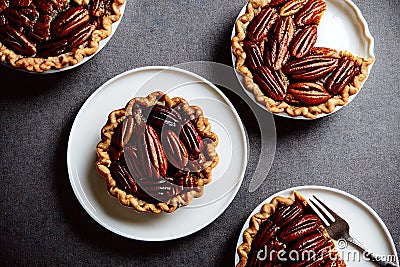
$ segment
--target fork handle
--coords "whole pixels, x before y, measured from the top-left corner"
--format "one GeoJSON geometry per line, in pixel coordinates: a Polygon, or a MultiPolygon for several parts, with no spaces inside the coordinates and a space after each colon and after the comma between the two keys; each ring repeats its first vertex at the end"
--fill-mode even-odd
{"type": "Polygon", "coordinates": [[[352,243],[354,245],[358,248],[363,251],[363,255],[368,258],[373,262],[379,266],[384,267],[399,267],[395,263],[387,261],[380,259],[380,257],[366,249],[360,242],[353,237],[352,236],[348,236],[350,237],[346,238],[348,242],[352,243]]]}

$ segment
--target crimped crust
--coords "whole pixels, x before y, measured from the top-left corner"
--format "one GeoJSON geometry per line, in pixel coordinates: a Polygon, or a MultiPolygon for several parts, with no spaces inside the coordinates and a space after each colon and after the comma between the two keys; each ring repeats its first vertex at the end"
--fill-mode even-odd
{"type": "MultiPolygon", "coordinates": [[[[295,201],[299,201],[304,207],[309,207],[307,200],[301,195],[295,191],[287,198],[281,196],[277,196],[273,198],[271,202],[263,205],[258,213],[254,214],[251,218],[249,223],[249,227],[244,231],[243,236],[243,243],[237,248],[237,252],[239,256],[239,261],[236,267],[245,267],[247,263],[248,257],[251,250],[251,246],[252,242],[260,228],[261,224],[271,216],[275,211],[279,205],[289,206],[295,203],[295,201]]],[[[326,237],[330,238],[325,228],[321,226],[320,230],[326,237]]],[[[344,262],[341,260],[338,261],[339,266],[345,266],[344,262]]],[[[327,242],[332,242],[331,240],[327,242]]]]}
{"type": "Polygon", "coordinates": [[[353,60],[360,69],[360,73],[354,77],[340,94],[331,98],[326,102],[316,106],[295,106],[283,101],[277,101],[265,95],[253,80],[253,76],[251,72],[245,65],[246,53],[243,48],[243,41],[246,37],[246,29],[248,24],[261,12],[262,8],[268,5],[270,1],[268,0],[249,0],[246,11],[246,13],[239,17],[235,24],[236,34],[231,40],[232,50],[236,58],[236,70],[244,75],[244,84],[246,89],[252,92],[257,102],[266,107],[272,113],[286,113],[293,117],[302,116],[312,119],[323,113],[332,113],[337,106],[343,106],[348,103],[349,97],[358,93],[367,77],[368,77],[368,67],[376,60],[373,58],[365,58],[353,55],[347,51],[335,52],[335,54],[338,58],[346,56],[353,60]]]}
{"type": "Polygon", "coordinates": [[[165,94],[161,92],[154,92],[145,97],[139,97],[131,99],[128,103],[125,108],[112,111],[109,115],[107,123],[101,130],[101,135],[102,141],[99,142],[96,148],[98,157],[96,162],[96,166],[98,173],[105,177],[108,191],[112,196],[117,197],[120,203],[126,206],[130,207],[139,212],[152,212],[158,214],[161,212],[166,212],[171,213],[181,206],[188,205],[192,199],[200,197],[203,193],[204,185],[210,183],[212,179],[212,169],[218,164],[219,158],[215,149],[218,144],[218,138],[216,134],[212,132],[208,119],[204,117],[201,108],[196,106],[189,106],[188,102],[183,98],[177,97],[171,99],[165,94]],[[139,104],[148,107],[158,104],[173,108],[178,105],[182,105],[182,110],[192,119],[196,118],[197,122],[195,126],[199,133],[204,138],[208,138],[213,141],[208,143],[205,151],[206,157],[210,159],[205,163],[204,168],[201,172],[201,176],[198,181],[199,186],[190,191],[182,193],[172,198],[166,203],[149,203],[134,196],[117,187],[117,183],[111,175],[110,170],[111,160],[108,151],[114,131],[118,124],[124,120],[125,116],[132,115],[132,108],[135,104],[139,104]]]}
{"type": "Polygon", "coordinates": [[[78,47],[69,52],[57,56],[45,58],[27,57],[15,53],[0,42],[0,58],[1,62],[11,65],[12,67],[40,73],[52,69],[61,69],[70,66],[75,65],[80,62],[86,57],[94,54],[99,48],[99,42],[111,35],[112,31],[112,24],[120,19],[122,15],[120,9],[125,4],[125,0],[113,0],[112,6],[112,14],[108,16],[104,16],[102,20],[102,28],[94,31],[90,39],[78,47]]]}

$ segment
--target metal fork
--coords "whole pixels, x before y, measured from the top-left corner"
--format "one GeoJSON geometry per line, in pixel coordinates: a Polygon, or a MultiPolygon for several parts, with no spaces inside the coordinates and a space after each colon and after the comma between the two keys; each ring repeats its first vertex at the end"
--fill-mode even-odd
{"type": "Polygon", "coordinates": [[[378,257],[378,256],[366,249],[366,247],[360,243],[360,242],[350,235],[349,228],[349,224],[341,217],[333,211],[325,204],[314,195],[312,196],[316,201],[310,198],[309,200],[313,205],[319,212],[320,214],[316,212],[319,217],[326,220],[330,224],[326,224],[324,220],[322,220],[326,226],[328,233],[333,239],[338,240],[343,239],[352,244],[363,252],[363,255],[368,258],[379,266],[386,267],[395,267],[399,266],[389,261],[384,261],[378,257]],[[324,207],[327,212],[335,219],[333,221],[329,216],[320,206],[324,207]]]}

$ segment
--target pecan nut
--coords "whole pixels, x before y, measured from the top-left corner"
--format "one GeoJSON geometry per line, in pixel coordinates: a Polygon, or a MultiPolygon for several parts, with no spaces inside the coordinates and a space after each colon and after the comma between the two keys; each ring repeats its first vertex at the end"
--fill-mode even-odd
{"type": "Polygon", "coordinates": [[[72,32],[70,34],[68,37],[68,44],[69,48],[73,48],[77,47],[89,39],[91,36],[96,27],[97,22],[95,22],[91,24],[86,24],[85,26],[78,28],[72,32]]]}
{"type": "Polygon", "coordinates": [[[168,131],[163,132],[163,136],[162,141],[163,147],[168,160],[175,168],[179,169],[183,169],[184,167],[188,162],[188,153],[182,141],[181,141],[176,133],[170,130],[166,130],[168,131]]]}
{"type": "Polygon", "coordinates": [[[104,13],[104,8],[105,0],[92,0],[92,2],[90,8],[90,14],[93,16],[97,17],[101,17],[104,13]]]}
{"type": "Polygon", "coordinates": [[[171,108],[158,105],[157,105],[152,108],[150,112],[147,116],[147,122],[151,124],[153,126],[161,130],[164,126],[171,129],[180,129],[182,123],[182,119],[180,114],[175,110],[171,108]]]}
{"type": "Polygon", "coordinates": [[[25,27],[28,29],[32,29],[34,25],[39,14],[35,9],[30,8],[18,9],[11,8],[6,11],[6,17],[13,25],[14,26],[25,27]]]}
{"type": "Polygon", "coordinates": [[[65,39],[61,39],[55,42],[54,41],[50,41],[45,43],[40,44],[37,48],[39,56],[45,58],[58,55],[64,53],[67,47],[67,39],[63,38],[65,39]]]}
{"type": "Polygon", "coordinates": [[[283,229],[279,236],[281,240],[287,243],[290,243],[296,240],[301,239],[305,236],[310,234],[316,230],[321,224],[321,222],[317,216],[309,214],[304,216],[297,219],[292,223],[290,225],[283,229]]]}
{"type": "Polygon", "coordinates": [[[271,239],[274,238],[280,227],[270,220],[266,220],[262,225],[257,233],[257,234],[252,243],[252,248],[256,249],[257,250],[263,248],[266,243],[270,242],[271,239]]]}
{"type": "Polygon", "coordinates": [[[66,11],[59,16],[55,19],[52,26],[52,30],[53,34],[57,37],[65,37],[75,30],[86,24],[90,19],[89,11],[82,7],[72,7],[66,11]]]}
{"type": "Polygon", "coordinates": [[[265,7],[250,23],[247,28],[247,35],[249,39],[257,43],[263,40],[267,35],[269,31],[275,23],[279,16],[277,10],[274,8],[269,7],[265,7]]]}
{"type": "Polygon", "coordinates": [[[257,44],[251,41],[244,41],[243,46],[244,50],[246,53],[246,59],[245,63],[247,67],[248,66],[250,70],[254,72],[255,71],[257,67],[261,66],[264,64],[263,59],[263,57],[259,47],[257,44]]]}
{"type": "Polygon", "coordinates": [[[11,48],[16,52],[26,56],[34,56],[36,53],[36,48],[35,44],[30,41],[25,35],[24,33],[12,27],[8,24],[7,24],[0,29],[0,41],[4,42],[5,45],[10,47],[11,48]]]}
{"type": "Polygon", "coordinates": [[[266,50],[266,54],[265,56],[267,61],[274,70],[280,70],[286,63],[289,57],[289,47],[294,35],[294,23],[292,17],[280,17],[276,25],[274,35],[270,43],[270,47],[266,50]]]}
{"type": "Polygon", "coordinates": [[[271,219],[273,222],[277,224],[281,228],[288,224],[299,216],[303,214],[303,207],[297,202],[295,202],[295,203],[289,206],[280,206],[274,214],[271,219]]]}
{"type": "Polygon", "coordinates": [[[326,10],[326,2],[322,0],[314,0],[312,1],[308,1],[304,6],[295,16],[294,20],[297,26],[303,26],[313,24],[319,24],[321,18],[326,10]]]}
{"type": "Polygon", "coordinates": [[[326,92],[322,85],[312,82],[300,82],[298,83],[290,84],[287,91],[286,100],[287,101],[294,104],[303,104],[307,106],[311,106],[318,105],[325,102],[330,98],[330,93],[326,92]]]}
{"type": "Polygon", "coordinates": [[[313,234],[309,235],[290,246],[292,251],[297,251],[298,255],[302,255],[306,254],[304,252],[318,251],[318,250],[326,245],[327,241],[327,239],[323,234],[318,232],[318,233],[313,234]]]}
{"type": "Polygon", "coordinates": [[[330,93],[335,95],[341,93],[347,84],[351,81],[355,74],[355,63],[351,60],[347,58],[342,58],[339,63],[337,67],[328,79],[326,83],[326,88],[330,93]]]}
{"type": "Polygon", "coordinates": [[[194,160],[200,159],[200,155],[204,148],[202,137],[201,137],[191,121],[187,121],[182,127],[180,133],[180,137],[182,141],[186,148],[189,155],[189,159],[194,160]]]}
{"type": "Polygon", "coordinates": [[[314,46],[316,42],[317,38],[317,26],[315,25],[310,25],[300,30],[293,40],[291,47],[291,51],[290,52],[293,57],[299,58],[303,57],[309,53],[314,46]]]}
{"type": "Polygon", "coordinates": [[[285,87],[283,82],[279,74],[275,71],[265,66],[262,66],[257,68],[255,73],[253,73],[253,78],[262,91],[264,91],[268,96],[277,101],[280,101],[284,99],[285,93],[285,87]]]}
{"type": "Polygon", "coordinates": [[[125,160],[133,175],[138,175],[139,178],[145,178],[152,177],[156,178],[165,177],[166,175],[168,163],[165,153],[158,135],[154,128],[151,125],[141,124],[136,126],[137,130],[136,133],[137,137],[136,144],[136,151],[133,149],[129,149],[125,148],[125,150],[129,150],[129,154],[125,155],[125,160]],[[135,156],[133,152],[135,152],[135,156]]]}
{"type": "Polygon", "coordinates": [[[125,145],[127,145],[131,138],[132,134],[134,130],[134,120],[132,116],[130,116],[126,118],[120,123],[118,125],[115,129],[114,133],[111,139],[111,145],[112,145],[122,150],[123,149],[125,145]]]}
{"type": "Polygon", "coordinates": [[[282,6],[280,10],[280,14],[282,17],[286,16],[290,16],[298,12],[305,5],[308,0],[290,0],[287,2],[282,6]]]}
{"type": "Polygon", "coordinates": [[[338,63],[337,59],[329,56],[317,55],[310,55],[302,58],[293,60],[288,62],[282,70],[286,74],[291,76],[295,80],[315,80],[333,71],[336,67],[338,63]]]}
{"type": "Polygon", "coordinates": [[[137,186],[136,182],[129,172],[120,162],[116,161],[115,161],[111,163],[110,170],[112,176],[122,188],[122,189],[128,193],[133,193],[137,192],[137,186]]]}

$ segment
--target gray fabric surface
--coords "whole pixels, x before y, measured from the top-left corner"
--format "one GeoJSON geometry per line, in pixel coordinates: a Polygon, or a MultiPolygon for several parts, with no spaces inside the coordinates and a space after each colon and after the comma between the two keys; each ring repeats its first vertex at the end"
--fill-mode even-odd
{"type": "MultiPolygon", "coordinates": [[[[242,187],[228,209],[210,225],[195,234],[174,241],[150,243],[126,239],[108,231],[92,219],[79,204],[71,188],[66,167],[66,154],[69,132],[77,112],[86,99],[101,85],[114,76],[132,68],[149,65],[169,65],[198,60],[213,61],[231,65],[230,48],[230,36],[234,20],[246,1],[242,0],[224,1],[220,0],[210,1],[144,1],[128,0],[124,17],[117,31],[106,47],[86,64],[73,70],[51,75],[33,75],[19,72],[0,66],[1,108],[1,171],[0,224],[0,265],[69,265],[188,266],[233,266],[236,243],[239,233],[250,211],[269,195],[292,186],[313,184],[333,187],[347,191],[369,204],[380,216],[387,226],[399,249],[400,226],[399,222],[400,146],[399,50],[400,4],[399,0],[381,1],[354,1],[362,11],[375,38],[375,53],[377,60],[368,81],[356,100],[335,115],[317,121],[307,122],[275,118],[278,138],[275,161],[262,187],[254,193],[247,193],[250,175],[254,170],[259,154],[256,148],[259,141],[257,126],[250,119],[245,122],[251,146],[249,164],[242,187]]],[[[242,102],[229,95],[236,106],[242,102]]],[[[239,109],[240,116],[252,116],[239,109]]]]}

